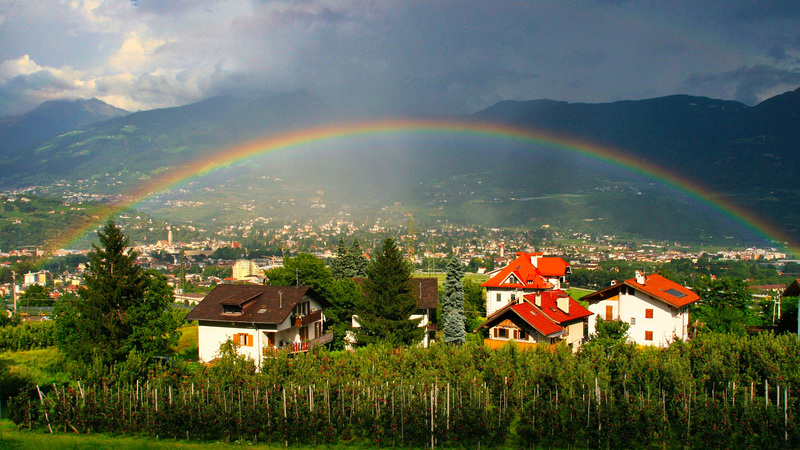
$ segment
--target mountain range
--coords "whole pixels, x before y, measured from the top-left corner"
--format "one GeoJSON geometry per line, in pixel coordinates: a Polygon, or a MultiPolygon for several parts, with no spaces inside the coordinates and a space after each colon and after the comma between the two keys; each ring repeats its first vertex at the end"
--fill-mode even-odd
{"type": "MultiPolygon", "coordinates": [[[[552,146],[464,135],[389,135],[321,143],[253,158],[191,181],[138,206],[171,220],[223,224],[259,216],[281,221],[344,213],[369,218],[394,210],[400,218],[412,211],[419,221],[535,229],[546,225],[566,230],[656,239],[677,239],[696,242],[746,244],[763,239],[740,223],[756,216],[796,242],[800,233],[800,191],[795,180],[800,166],[800,88],[750,106],[738,102],[680,95],[643,100],[593,104],[542,100],[501,102],[471,115],[445,118],[516,126],[580,140],[597,147],[615,149],[624,158],[658,167],[659,173],[640,173],[623,164],[611,163],[552,146]],[[672,174],[701,188],[695,190],[665,185],[660,172],[672,174]],[[725,206],[710,207],[722,201],[748,211],[732,221],[724,212],[725,206]]],[[[22,116],[0,118],[0,189],[39,185],[43,192],[58,196],[75,193],[123,194],[161,174],[198,159],[223,159],[226,150],[259,137],[346,121],[310,92],[300,91],[270,97],[245,99],[218,97],[179,107],[128,113],[96,100],[49,102],[22,116]]]]}

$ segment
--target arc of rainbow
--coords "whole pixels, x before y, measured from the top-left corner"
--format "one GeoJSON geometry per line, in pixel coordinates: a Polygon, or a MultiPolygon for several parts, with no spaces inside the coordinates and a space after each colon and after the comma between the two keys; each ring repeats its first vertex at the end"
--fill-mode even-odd
{"type": "MultiPolygon", "coordinates": [[[[639,160],[611,148],[539,130],[494,123],[468,121],[395,119],[323,126],[284,133],[238,145],[216,155],[196,161],[177,169],[166,172],[127,194],[124,199],[112,205],[113,211],[129,208],[151,196],[234,163],[265,153],[351,138],[387,135],[433,135],[490,138],[556,147],[581,155],[622,167],[651,179],[655,179],[672,188],[688,194],[759,235],[782,242],[791,240],[769,224],[746,210],[719,197],[710,190],[643,160],[639,160]]],[[[98,224],[92,224],[69,235],[63,242],[69,243],[98,224]]]]}

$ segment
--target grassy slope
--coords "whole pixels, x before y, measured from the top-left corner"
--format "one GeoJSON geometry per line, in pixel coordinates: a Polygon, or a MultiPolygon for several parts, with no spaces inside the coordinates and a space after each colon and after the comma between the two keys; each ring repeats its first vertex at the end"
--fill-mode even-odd
{"type": "MultiPolygon", "coordinates": [[[[198,449],[212,447],[216,449],[241,449],[244,445],[248,448],[271,449],[285,448],[283,445],[273,444],[260,444],[254,445],[250,442],[236,442],[232,443],[216,442],[190,442],[178,440],[158,440],[146,438],[113,436],[103,434],[85,435],[78,435],[71,433],[43,434],[38,432],[29,432],[25,430],[19,430],[9,419],[0,421],[0,448],[7,449],[21,449],[40,450],[44,448],[51,449],[107,449],[111,448],[124,450],[129,449],[198,449]]],[[[325,446],[330,449],[341,448],[359,448],[352,446],[325,446]]]]}

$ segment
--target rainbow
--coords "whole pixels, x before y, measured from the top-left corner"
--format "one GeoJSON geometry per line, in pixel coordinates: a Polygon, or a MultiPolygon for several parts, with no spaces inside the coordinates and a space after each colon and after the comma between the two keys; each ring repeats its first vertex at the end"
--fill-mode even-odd
{"type": "MultiPolygon", "coordinates": [[[[205,159],[201,159],[179,168],[164,173],[125,195],[125,199],[112,205],[112,212],[128,209],[154,195],[233,164],[270,152],[284,151],[322,143],[331,143],[355,138],[396,136],[451,137],[492,139],[553,147],[621,167],[662,183],[700,201],[760,236],[781,242],[791,240],[769,224],[748,211],[724,199],[700,185],[647,162],[637,159],[611,148],[538,130],[494,123],[469,121],[396,119],[340,124],[303,129],[270,136],[233,147],[205,159]]],[[[99,224],[95,223],[69,233],[61,242],[70,243],[99,224]]]]}

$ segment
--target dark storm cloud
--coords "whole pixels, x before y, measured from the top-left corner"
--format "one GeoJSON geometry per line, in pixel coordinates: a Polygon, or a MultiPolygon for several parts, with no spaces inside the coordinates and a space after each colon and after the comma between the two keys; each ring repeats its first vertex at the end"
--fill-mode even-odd
{"type": "MultiPolygon", "coordinates": [[[[467,114],[501,100],[545,98],[585,102],[601,102],[685,93],[755,102],[789,88],[800,65],[800,17],[795,2],[652,0],[609,1],[587,0],[547,0],[534,2],[466,0],[456,1],[320,0],[286,1],[224,0],[124,1],[120,0],[45,0],[8,6],[0,3],[0,64],[27,54],[35,65],[75,76],[74,85],[128,110],[177,105],[219,94],[250,95],[307,89],[338,108],[389,114],[400,111],[467,114]]],[[[0,76],[0,84],[29,71],[0,76]]],[[[0,104],[0,116],[10,108],[0,104]]]]}
{"type": "Polygon", "coordinates": [[[701,92],[708,86],[728,86],[734,91],[733,99],[749,105],[757,104],[762,98],[764,92],[769,92],[777,86],[795,86],[800,85],[800,71],[793,71],[778,69],[764,65],[758,65],[751,67],[744,67],[728,72],[717,74],[695,74],[689,77],[686,83],[687,88],[692,92],[701,92]]]}

